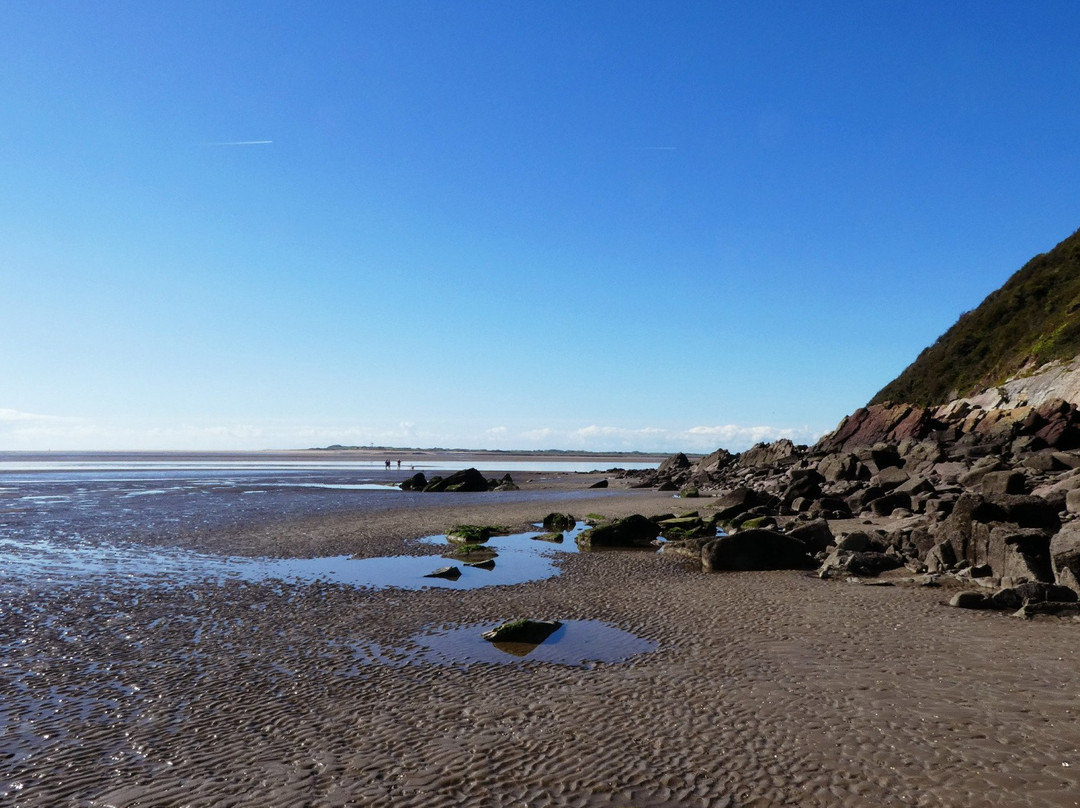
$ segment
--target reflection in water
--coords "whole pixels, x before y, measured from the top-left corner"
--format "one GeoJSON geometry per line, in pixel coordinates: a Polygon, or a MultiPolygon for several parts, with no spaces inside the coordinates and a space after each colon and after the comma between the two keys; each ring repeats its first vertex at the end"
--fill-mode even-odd
{"type": "MultiPolygon", "coordinates": [[[[492,538],[488,546],[500,556],[500,563],[462,564],[457,578],[428,578],[440,565],[437,556],[397,556],[359,559],[347,556],[300,559],[251,558],[197,553],[178,548],[151,548],[135,544],[107,544],[85,541],[59,542],[48,539],[0,539],[0,577],[14,577],[57,585],[84,585],[88,579],[103,578],[150,586],[184,586],[206,581],[242,580],[251,584],[275,580],[299,584],[321,582],[371,588],[419,589],[429,587],[464,589],[498,585],[509,585],[545,579],[558,574],[557,554],[577,551],[572,541],[562,548],[531,540],[541,534],[532,532],[492,538]]],[[[446,545],[446,536],[432,536],[421,541],[428,544],[446,545]]]]}
{"type": "Polygon", "coordinates": [[[362,664],[388,664],[398,666],[422,664],[451,665],[482,663],[504,664],[541,663],[590,668],[599,663],[620,663],[638,655],[655,651],[658,644],[603,622],[588,620],[564,620],[562,626],[539,645],[519,643],[493,643],[483,639],[481,633],[499,623],[437,626],[413,637],[404,648],[383,649],[375,645],[363,645],[356,648],[356,660],[362,664]]]}

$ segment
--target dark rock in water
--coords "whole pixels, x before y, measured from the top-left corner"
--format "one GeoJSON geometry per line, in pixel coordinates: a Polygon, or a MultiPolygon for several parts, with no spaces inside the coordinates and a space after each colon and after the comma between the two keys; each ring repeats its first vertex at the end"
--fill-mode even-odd
{"type": "Polygon", "coordinates": [[[522,619],[504,623],[491,630],[481,633],[483,638],[491,642],[510,642],[514,643],[539,644],[545,641],[548,637],[563,625],[559,621],[522,619]]]}
{"type": "Polygon", "coordinates": [[[422,472],[418,472],[398,485],[400,489],[406,491],[423,491],[428,483],[425,476],[422,472]]]}
{"type": "Polygon", "coordinates": [[[423,576],[424,578],[440,578],[450,580],[456,580],[462,575],[461,570],[455,566],[449,566],[445,567],[439,568],[423,576]]]}
{"type": "Polygon", "coordinates": [[[445,478],[433,478],[424,488],[424,492],[483,492],[489,490],[488,482],[476,468],[470,468],[456,472],[445,478]]]}
{"type": "Polygon", "coordinates": [[[543,541],[551,543],[562,543],[564,540],[564,536],[562,532],[549,532],[544,534],[532,537],[534,540],[543,541]]]}
{"type": "Polygon", "coordinates": [[[541,524],[545,530],[551,532],[558,532],[572,530],[576,524],[576,518],[570,514],[564,514],[553,512],[545,516],[541,524]]]}
{"type": "Polygon", "coordinates": [[[607,479],[602,479],[588,486],[589,489],[603,489],[608,488],[609,483],[607,479]]]}
{"type": "Polygon", "coordinates": [[[576,542],[581,549],[610,548],[651,548],[655,539],[660,535],[661,529],[656,523],[639,514],[631,516],[589,529],[576,536],[576,542]]]}
{"type": "Polygon", "coordinates": [[[483,569],[489,571],[494,569],[496,565],[494,558],[490,558],[482,561],[466,562],[465,565],[471,568],[483,569]]]}
{"type": "Polygon", "coordinates": [[[701,553],[702,565],[705,571],[746,570],[810,569],[817,566],[807,551],[807,546],[796,538],[767,529],[750,529],[714,539],[703,546],[701,553]]]}

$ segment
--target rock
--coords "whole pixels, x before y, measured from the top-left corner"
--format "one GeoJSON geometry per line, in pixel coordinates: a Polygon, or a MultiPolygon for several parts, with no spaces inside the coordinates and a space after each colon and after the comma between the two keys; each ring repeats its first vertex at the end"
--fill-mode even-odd
{"type": "Polygon", "coordinates": [[[705,571],[744,570],[811,569],[817,566],[813,558],[809,556],[806,545],[796,538],[767,529],[750,529],[714,539],[703,546],[701,553],[702,565],[705,571]]]}
{"type": "Polygon", "coordinates": [[[492,558],[480,561],[464,562],[466,567],[481,569],[490,571],[494,569],[496,565],[496,561],[492,558]]]}
{"type": "Polygon", "coordinates": [[[876,485],[886,491],[891,491],[898,488],[906,483],[910,481],[911,477],[909,473],[899,467],[891,466],[883,469],[873,476],[870,481],[871,485],[876,485]]]}
{"type": "Polygon", "coordinates": [[[560,544],[564,541],[564,536],[562,532],[548,532],[531,538],[534,540],[560,544]]]}
{"type": "Polygon", "coordinates": [[[425,575],[422,577],[429,578],[438,578],[452,580],[458,579],[461,575],[461,570],[455,566],[447,566],[436,569],[432,572],[425,575]]]}
{"type": "Polygon", "coordinates": [[[673,481],[668,480],[663,482],[657,486],[657,490],[662,492],[666,492],[677,491],[678,489],[677,485],[673,481]]]}
{"type": "Polygon", "coordinates": [[[969,609],[983,609],[992,608],[990,600],[984,593],[973,591],[963,591],[954,595],[949,602],[950,606],[969,609]]]}
{"type": "Polygon", "coordinates": [[[834,537],[827,521],[823,519],[817,519],[799,526],[788,531],[788,535],[801,541],[811,553],[822,552],[834,542],[834,537]]]}
{"type": "Polygon", "coordinates": [[[1015,527],[1011,525],[998,525],[991,530],[989,546],[993,557],[990,561],[995,573],[1000,577],[1048,582],[1054,582],[1054,576],[1050,554],[1051,534],[1042,529],[1015,527]]]}
{"type": "Polygon", "coordinates": [[[1050,601],[1059,602],[1077,602],[1078,598],[1077,593],[1069,588],[1041,582],[1031,582],[1008,588],[1003,588],[994,593],[990,599],[993,608],[1017,610],[1027,602],[1037,603],[1050,601]]]}
{"type": "Polygon", "coordinates": [[[952,544],[946,540],[935,545],[926,553],[925,562],[928,572],[933,573],[942,572],[953,568],[957,564],[957,559],[952,544]]]}
{"type": "Polygon", "coordinates": [[[656,471],[657,476],[663,477],[668,476],[675,472],[682,471],[690,469],[692,465],[686,455],[681,452],[668,458],[661,463],[656,471]]]}
{"type": "Polygon", "coordinates": [[[589,489],[603,489],[608,488],[610,482],[606,479],[602,479],[588,486],[589,489]]]}
{"type": "Polygon", "coordinates": [[[999,495],[1012,494],[1028,494],[1027,481],[1025,475],[1017,471],[994,471],[984,475],[980,482],[980,487],[983,494],[992,498],[999,495]]]}
{"type": "Polygon", "coordinates": [[[674,555],[688,558],[700,562],[702,550],[703,546],[714,539],[711,537],[709,538],[694,538],[682,540],[668,541],[661,545],[660,552],[663,555],[674,555]]]}
{"type": "Polygon", "coordinates": [[[522,619],[504,623],[492,629],[481,634],[482,638],[490,642],[506,642],[523,643],[536,645],[545,641],[548,637],[562,626],[561,621],[522,619]]]}
{"type": "Polygon", "coordinates": [[[699,492],[698,488],[694,487],[687,487],[680,490],[679,493],[680,498],[699,498],[699,492]]]}
{"type": "Polygon", "coordinates": [[[542,526],[546,531],[557,532],[571,530],[576,526],[576,518],[570,514],[564,514],[553,512],[546,515],[542,521],[542,526]]]}
{"type": "Polygon", "coordinates": [[[696,466],[698,471],[710,473],[722,471],[732,465],[737,457],[726,450],[721,448],[702,459],[696,466]]]}
{"type": "Polygon", "coordinates": [[[1080,521],[1076,521],[1066,524],[1050,541],[1050,552],[1053,572],[1057,583],[1080,591],[1080,521]]]}
{"type": "Polygon", "coordinates": [[[817,470],[827,482],[848,481],[867,480],[870,476],[869,470],[864,467],[855,454],[851,453],[835,453],[827,455],[818,463],[817,470]]]}
{"type": "Polygon", "coordinates": [[[781,439],[771,443],[758,443],[748,450],[740,454],[737,459],[737,465],[744,468],[762,468],[774,466],[778,464],[789,464],[794,462],[800,454],[800,448],[788,439],[781,439]]]}
{"type": "Polygon", "coordinates": [[[881,573],[903,566],[903,560],[887,553],[873,552],[856,552],[851,554],[843,561],[843,568],[849,573],[862,577],[875,577],[881,573]]]}
{"type": "Polygon", "coordinates": [[[406,491],[423,491],[428,482],[422,472],[418,472],[398,485],[400,489],[406,491]]]}
{"type": "Polygon", "coordinates": [[[660,535],[669,541],[673,541],[701,537],[716,537],[716,527],[696,516],[663,519],[657,523],[661,530],[660,535]]]}
{"type": "Polygon", "coordinates": [[[639,514],[631,516],[589,529],[576,536],[576,542],[581,549],[588,550],[599,548],[650,548],[661,531],[659,525],[639,514]]]}
{"type": "Polygon", "coordinates": [[[843,536],[836,543],[837,549],[844,552],[861,552],[869,549],[872,541],[870,535],[862,531],[854,531],[843,536]]]}
{"type": "Polygon", "coordinates": [[[746,487],[739,487],[726,492],[715,499],[714,503],[717,509],[716,516],[718,520],[726,521],[745,512],[758,505],[759,498],[756,492],[746,487]]]}
{"type": "Polygon", "coordinates": [[[470,468],[456,472],[445,478],[435,478],[424,487],[424,492],[485,492],[489,490],[488,482],[476,468],[470,468]]]}

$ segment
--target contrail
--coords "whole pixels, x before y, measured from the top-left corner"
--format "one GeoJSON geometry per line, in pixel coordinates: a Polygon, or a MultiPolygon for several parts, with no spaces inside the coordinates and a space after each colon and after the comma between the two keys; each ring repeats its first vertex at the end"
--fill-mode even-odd
{"type": "Polygon", "coordinates": [[[205,144],[211,146],[236,146],[257,145],[272,144],[273,140],[253,140],[249,141],[216,142],[205,144]]]}

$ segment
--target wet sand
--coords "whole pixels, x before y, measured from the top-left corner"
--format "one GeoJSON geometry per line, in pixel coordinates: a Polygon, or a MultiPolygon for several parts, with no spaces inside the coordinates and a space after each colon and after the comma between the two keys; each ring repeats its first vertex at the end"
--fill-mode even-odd
{"type": "MultiPolygon", "coordinates": [[[[329,584],[229,583],[182,587],[115,581],[93,588],[7,581],[0,606],[0,804],[18,806],[694,806],[777,805],[1059,806],[1080,804],[1080,648],[1075,621],[1033,620],[947,608],[943,590],[848,585],[793,572],[702,575],[675,559],[638,551],[561,556],[562,575],[544,581],[474,590],[369,590],[329,584]],[[462,626],[481,629],[518,616],[592,622],[632,633],[657,649],[619,661],[554,663],[507,655],[504,662],[477,661],[466,646],[434,658],[419,653],[427,637],[462,626]]],[[[232,527],[177,537],[184,546],[224,553],[295,555],[430,553],[414,540],[462,521],[527,525],[551,510],[616,515],[703,506],[652,492],[627,491],[556,501],[408,507],[232,527]]],[[[581,497],[582,475],[564,475],[535,485],[581,497]]]]}

